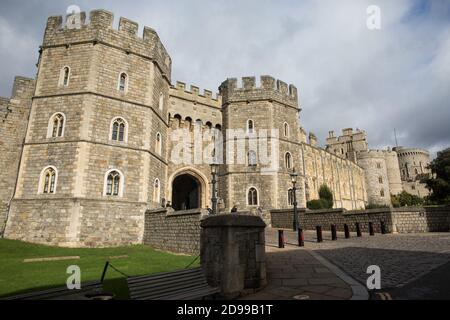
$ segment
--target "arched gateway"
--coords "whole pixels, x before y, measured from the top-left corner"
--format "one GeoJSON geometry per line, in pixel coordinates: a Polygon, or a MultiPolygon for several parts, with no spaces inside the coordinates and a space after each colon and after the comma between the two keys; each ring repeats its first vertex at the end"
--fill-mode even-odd
{"type": "Polygon", "coordinates": [[[209,190],[206,177],[199,171],[193,168],[183,168],[178,170],[170,177],[168,194],[170,195],[171,203],[172,208],[177,211],[182,210],[187,210],[199,208],[205,208],[208,204],[207,199],[209,199],[209,190]]]}

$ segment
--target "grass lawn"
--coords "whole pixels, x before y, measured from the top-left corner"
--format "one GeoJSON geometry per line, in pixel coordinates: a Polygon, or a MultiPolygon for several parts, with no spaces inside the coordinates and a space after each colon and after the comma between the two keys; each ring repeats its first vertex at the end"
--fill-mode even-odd
{"type": "MultiPolygon", "coordinates": [[[[147,246],[141,245],[122,247],[94,249],[88,248],[73,249],[67,248],[51,247],[4,239],[0,239],[0,297],[32,291],[41,290],[57,286],[64,286],[69,275],[66,271],[68,266],[77,264],[80,268],[82,281],[100,280],[106,260],[110,261],[112,265],[124,273],[130,276],[155,273],[183,269],[193,261],[195,257],[189,256],[176,255],[157,251],[147,246]],[[79,255],[80,259],[74,260],[33,262],[23,263],[24,259],[37,258],[60,257],[79,255]],[[128,257],[111,258],[125,255],[128,257]]],[[[128,299],[128,291],[125,277],[108,267],[104,285],[105,291],[115,293],[118,299],[128,299]]],[[[198,259],[192,266],[198,266],[198,259]]]]}

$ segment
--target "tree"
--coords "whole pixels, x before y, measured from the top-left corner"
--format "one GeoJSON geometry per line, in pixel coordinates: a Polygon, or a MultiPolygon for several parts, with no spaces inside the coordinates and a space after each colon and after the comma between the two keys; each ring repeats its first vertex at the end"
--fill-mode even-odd
{"type": "Polygon", "coordinates": [[[431,193],[428,199],[430,202],[440,204],[450,204],[450,147],[444,150],[437,153],[437,157],[430,164],[428,168],[432,170],[432,176],[425,180],[427,187],[431,192],[431,193]]]}
{"type": "Polygon", "coordinates": [[[407,193],[408,192],[404,191],[398,195],[391,195],[392,205],[395,207],[414,206],[418,206],[423,204],[423,200],[421,197],[407,193]]]}
{"type": "Polygon", "coordinates": [[[328,186],[324,184],[319,189],[319,199],[313,200],[307,202],[307,207],[312,210],[327,209],[331,209],[333,206],[333,195],[331,191],[328,186]]]}

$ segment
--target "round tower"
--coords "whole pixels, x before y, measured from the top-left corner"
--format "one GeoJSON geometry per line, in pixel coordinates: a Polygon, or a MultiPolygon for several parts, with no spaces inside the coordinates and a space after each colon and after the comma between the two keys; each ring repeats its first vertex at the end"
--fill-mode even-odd
{"type": "Polygon", "coordinates": [[[391,192],[389,182],[388,171],[385,152],[381,150],[370,150],[357,153],[357,164],[364,169],[366,182],[366,188],[369,205],[382,205],[391,206],[391,200],[390,196],[391,192]]]}

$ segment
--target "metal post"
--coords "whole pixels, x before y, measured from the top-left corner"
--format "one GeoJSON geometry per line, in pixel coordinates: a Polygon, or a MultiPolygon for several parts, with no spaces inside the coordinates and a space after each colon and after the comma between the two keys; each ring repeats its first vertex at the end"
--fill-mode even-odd
{"type": "Polygon", "coordinates": [[[355,223],[356,230],[357,236],[357,237],[361,237],[362,236],[361,232],[360,225],[359,223],[355,223]]]}
{"type": "Polygon", "coordinates": [[[106,261],[102,274],[101,279],[102,284],[104,280],[104,279],[106,275],[107,270],[109,265],[109,261],[106,261]]]}
{"type": "Polygon", "coordinates": [[[304,245],[304,236],[303,231],[300,227],[298,230],[298,245],[301,247],[305,246],[304,245]]]}
{"type": "Polygon", "coordinates": [[[293,184],[293,190],[292,188],[293,196],[293,212],[294,216],[293,227],[293,231],[295,231],[298,229],[299,225],[297,208],[296,193],[296,185],[294,181],[293,184]]]}
{"type": "Polygon", "coordinates": [[[369,232],[370,236],[374,236],[374,230],[373,223],[371,222],[369,222],[369,232]]]}
{"type": "Polygon", "coordinates": [[[331,230],[332,240],[335,241],[337,240],[337,234],[336,225],[332,224],[331,226],[331,230]]]}
{"type": "Polygon", "coordinates": [[[216,185],[217,181],[216,178],[216,174],[213,174],[212,181],[212,200],[211,198],[212,204],[212,208],[213,214],[217,214],[217,198],[216,185]]]}
{"type": "Polygon", "coordinates": [[[318,243],[323,242],[322,231],[322,227],[320,226],[316,226],[317,240],[318,243]]]}
{"type": "Polygon", "coordinates": [[[283,248],[285,247],[284,238],[284,230],[278,230],[278,246],[279,248],[283,248]]]}
{"type": "Polygon", "coordinates": [[[349,239],[350,237],[350,233],[349,228],[347,224],[344,224],[344,227],[345,239],[349,239]]]}

